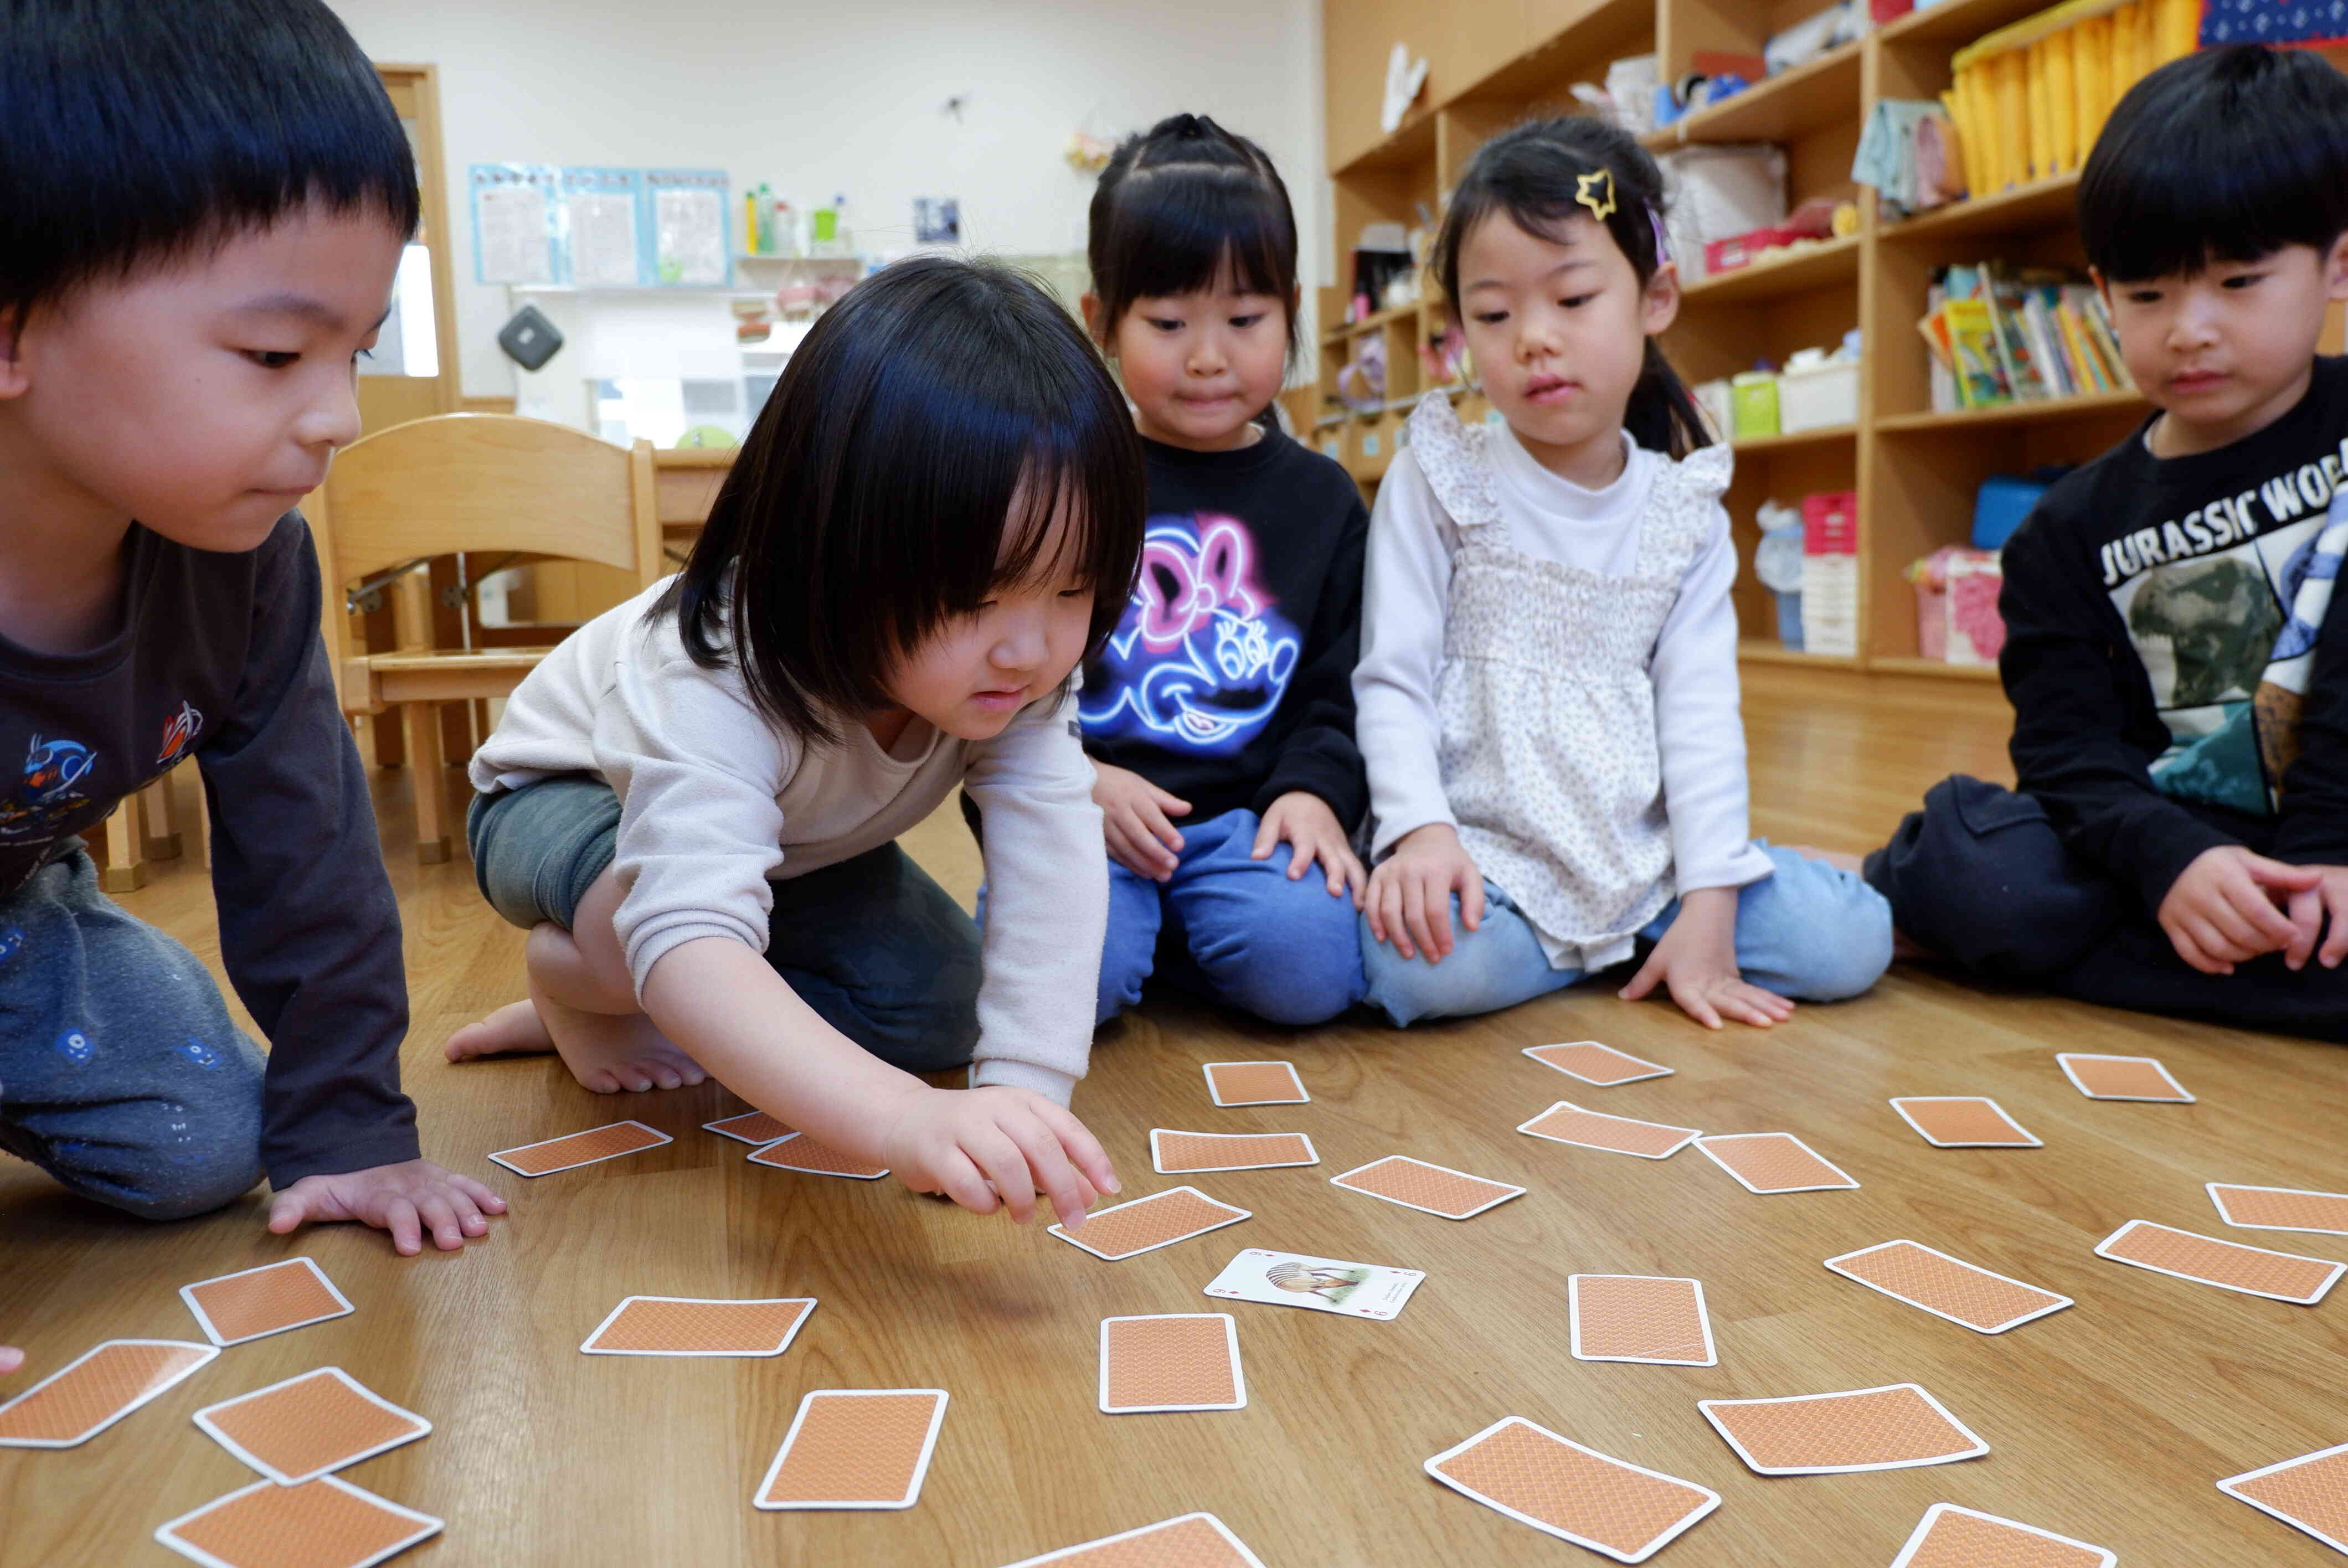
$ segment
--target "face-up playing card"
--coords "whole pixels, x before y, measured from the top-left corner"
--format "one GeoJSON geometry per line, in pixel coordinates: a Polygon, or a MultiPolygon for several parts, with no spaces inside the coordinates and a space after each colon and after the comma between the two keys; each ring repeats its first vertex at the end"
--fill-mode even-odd
{"type": "Polygon", "coordinates": [[[1698,1129],[1673,1126],[1587,1111],[1562,1100],[1516,1129],[1520,1132],[1564,1143],[1654,1159],[1664,1159],[1700,1135],[1698,1129]]]}
{"type": "Polygon", "coordinates": [[[2303,1190],[2250,1186],[2209,1183],[2206,1187],[2219,1214],[2229,1225],[2247,1228],[2298,1230],[2334,1235],[2348,1235],[2348,1194],[2303,1190]]]}
{"type": "Polygon", "coordinates": [[[1699,1409],[1749,1468],[1764,1475],[1873,1471],[1931,1465],[1970,1459],[1988,1452],[1988,1447],[1917,1384],[1900,1385],[1810,1396],[1699,1401],[1699,1409]]]}
{"type": "Polygon", "coordinates": [[[778,1298],[730,1300],[633,1296],[624,1298],[579,1348],[584,1354],[685,1357],[774,1357],[786,1349],[816,1306],[815,1298],[778,1298]]]}
{"type": "Polygon", "coordinates": [[[1251,1212],[1214,1200],[1194,1188],[1186,1185],[1091,1212],[1079,1233],[1071,1233],[1056,1223],[1048,1233],[1105,1260],[1116,1261],[1190,1238],[1251,1217],[1251,1212]]]}
{"type": "Polygon", "coordinates": [[[1568,1276],[1571,1353],[1577,1359],[1710,1367],[1717,1362],[1701,1283],[1692,1278],[1578,1274],[1568,1276]]]}
{"type": "Polygon", "coordinates": [[[1753,1193],[1766,1194],[1820,1190],[1858,1188],[1859,1183],[1790,1133],[1712,1135],[1694,1140],[1700,1151],[1753,1193]]]}
{"type": "Polygon", "coordinates": [[[1909,1239],[1885,1243],[1826,1260],[1827,1268],[1894,1298],[1983,1334],[1995,1335],[2073,1305],[2071,1298],[1985,1270],[1909,1239]]]}
{"type": "Polygon", "coordinates": [[[2006,1519],[1942,1502],[1930,1508],[1890,1568],[2116,1568],[2116,1555],[2108,1550],[2006,1519]]]}
{"type": "Polygon", "coordinates": [[[753,1111],[702,1124],[704,1129],[726,1137],[757,1146],[763,1146],[792,1134],[796,1130],[764,1112],[753,1111]]]}
{"type": "Polygon", "coordinates": [[[442,1520],[390,1502],[330,1474],[293,1487],[264,1480],[228,1494],[157,1529],[158,1542],[209,1568],[368,1568],[440,1532],[442,1520]]]}
{"type": "Polygon", "coordinates": [[[226,1347],[346,1315],[355,1309],[311,1258],[301,1256],[183,1286],[180,1294],[212,1344],[226,1347]]]}
{"type": "Polygon", "coordinates": [[[1453,1220],[1464,1220],[1526,1192],[1525,1188],[1482,1178],[1406,1156],[1392,1155],[1334,1177],[1332,1184],[1453,1220]]]}
{"type": "Polygon", "coordinates": [[[1204,1072],[1213,1103],[1221,1107],[1276,1103],[1303,1103],[1310,1100],[1292,1064],[1284,1061],[1249,1062],[1220,1062],[1205,1064],[1204,1072]]]}
{"type": "Polygon", "coordinates": [[[2182,1088],[2161,1062],[2152,1058],[2065,1052],[2057,1054],[2057,1060],[2066,1076],[2084,1095],[2096,1099],[2189,1103],[2196,1098],[2182,1088]]]}
{"type": "Polygon", "coordinates": [[[624,1121],[599,1128],[489,1153],[489,1160],[524,1177],[537,1177],[642,1152],[674,1141],[668,1135],[636,1121],[624,1121]]]}
{"type": "Polygon", "coordinates": [[[2041,1147],[2043,1142],[2020,1126],[1995,1101],[1984,1097],[1913,1096],[1890,1099],[1890,1106],[1921,1136],[1935,1147],[2041,1147]]]}
{"type": "Polygon", "coordinates": [[[1247,1403],[1235,1327],[1229,1314],[1182,1314],[1105,1317],[1100,1331],[1099,1409],[1105,1413],[1234,1409],[1247,1403]]]}
{"type": "Polygon", "coordinates": [[[1025,1559],[1005,1568],[1265,1568],[1262,1561],[1213,1514],[1197,1512],[1025,1559]]]}
{"type": "Polygon", "coordinates": [[[2127,1222],[2095,1249],[2098,1255],[2142,1268],[2243,1293],[2305,1306],[2319,1303],[2348,1265],[2246,1245],[2138,1220],[2127,1222]]]}
{"type": "Polygon", "coordinates": [[[1396,1317],[1425,1276],[1424,1272],[1258,1249],[1247,1249],[1237,1255],[1204,1289],[1209,1296],[1295,1307],[1359,1317],[1389,1320],[1396,1317]]]}
{"type": "Polygon", "coordinates": [[[294,1485],[423,1437],[432,1430],[429,1421],[374,1394],[339,1368],[320,1368],[195,1412],[195,1423],[244,1463],[282,1485],[294,1485]]]}
{"type": "Polygon", "coordinates": [[[792,1171],[874,1181],[890,1173],[888,1168],[824,1143],[803,1132],[794,1132],[757,1149],[747,1156],[749,1163],[792,1171]]]}
{"type": "Polygon", "coordinates": [[[1521,1418],[1509,1417],[1424,1463],[1426,1473],[1456,1491],[1527,1525],[1625,1563],[1641,1563],[1717,1507],[1720,1496],[1705,1488],[1599,1453],[1521,1418]]]}
{"type": "Polygon", "coordinates": [[[804,1397],[791,1426],[753,1501],[760,1510],[909,1508],[917,1501],[949,1397],[942,1389],[816,1390],[804,1397]]]}
{"type": "Polygon", "coordinates": [[[179,1383],[219,1355],[217,1347],[174,1340],[125,1339],[107,1341],[0,1405],[0,1447],[65,1449],[82,1443],[179,1383]]]}
{"type": "Polygon", "coordinates": [[[1526,1048],[1522,1054],[1584,1082],[1599,1086],[1612,1086],[1671,1074],[1673,1071],[1596,1041],[1589,1040],[1526,1048]]]}
{"type": "Polygon", "coordinates": [[[1318,1155],[1309,1138],[1301,1133],[1220,1134],[1153,1129],[1150,1135],[1154,1168],[1160,1173],[1186,1173],[1318,1164],[1318,1155]]]}
{"type": "Polygon", "coordinates": [[[2216,1482],[2219,1490],[2302,1531],[2337,1551],[2348,1554],[2348,1443],[2271,1465],[2216,1482]]]}

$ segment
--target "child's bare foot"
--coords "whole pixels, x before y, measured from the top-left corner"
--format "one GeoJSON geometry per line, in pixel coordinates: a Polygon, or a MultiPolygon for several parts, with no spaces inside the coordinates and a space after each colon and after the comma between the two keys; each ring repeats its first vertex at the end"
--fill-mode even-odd
{"type": "Polygon", "coordinates": [[[458,1030],[446,1044],[445,1054],[451,1062],[495,1055],[544,1053],[556,1049],[532,1002],[525,999],[497,1009],[483,1020],[458,1030]]]}
{"type": "Polygon", "coordinates": [[[558,1051],[581,1085],[596,1094],[675,1089],[704,1083],[707,1074],[694,1060],[663,1035],[644,1013],[611,1014],[582,1011],[540,999],[538,1004],[558,1051]]]}

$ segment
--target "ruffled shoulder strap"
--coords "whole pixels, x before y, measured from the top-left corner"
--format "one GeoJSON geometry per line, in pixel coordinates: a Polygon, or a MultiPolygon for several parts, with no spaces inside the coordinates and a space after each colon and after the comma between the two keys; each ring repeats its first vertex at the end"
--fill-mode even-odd
{"type": "Polygon", "coordinates": [[[1444,392],[1426,393],[1416,405],[1407,424],[1409,448],[1435,496],[1456,527],[1463,530],[1500,523],[1501,518],[1486,447],[1486,432],[1480,427],[1464,427],[1444,392]]]}
{"type": "Polygon", "coordinates": [[[1683,576],[1711,533],[1720,498],[1730,484],[1734,471],[1734,455],[1727,443],[1715,443],[1677,460],[1658,455],[1653,459],[1657,469],[1649,495],[1639,552],[1641,573],[1677,578],[1683,576]]]}

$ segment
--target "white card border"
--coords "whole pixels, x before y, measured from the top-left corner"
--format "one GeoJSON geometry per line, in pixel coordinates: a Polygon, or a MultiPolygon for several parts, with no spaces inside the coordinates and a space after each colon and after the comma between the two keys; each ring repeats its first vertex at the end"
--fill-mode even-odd
{"type": "Polygon", "coordinates": [[[767,1512],[835,1511],[896,1511],[909,1509],[917,1502],[932,1456],[950,1397],[946,1390],[931,1389],[810,1389],[802,1399],[787,1434],[752,1495],[753,1507],[767,1512]],[[900,1501],[791,1501],[769,1502],[765,1500],[813,1403],[818,1398],[899,1396],[912,1394],[934,1395],[937,1401],[904,1498],[900,1501]]]}
{"type": "Polygon", "coordinates": [[[1527,1188],[1447,1167],[1404,1154],[1396,1153],[1380,1157],[1331,1179],[1331,1184],[1353,1193],[1453,1221],[1465,1221],[1526,1193],[1527,1188]],[[1450,1213],[1347,1184],[1347,1179],[1367,1170],[1398,1160],[1471,1181],[1510,1189],[1464,1213],[1450,1213]]]}
{"type": "Polygon", "coordinates": [[[1161,1313],[1113,1316],[1102,1318],[1098,1333],[1098,1409],[1105,1414],[1120,1414],[1240,1409],[1247,1405],[1247,1394],[1234,1318],[1228,1313],[1161,1313]],[[1220,1318],[1223,1324],[1235,1397],[1233,1401],[1200,1404],[1113,1406],[1109,1403],[1108,1378],[1109,1325],[1119,1322],[1164,1320],[1169,1318],[1220,1318]]]}
{"type": "Polygon", "coordinates": [[[1755,1399],[1715,1399],[1698,1401],[1698,1409],[1720,1436],[1754,1473],[1765,1476],[1862,1472],[1925,1468],[1982,1457],[1990,1451],[1990,1446],[1919,1383],[1906,1382],[1848,1390],[1755,1399]],[[1967,1450],[1923,1459],[1847,1465],[1760,1467],[1714,1411],[1715,1406],[1744,1406],[1822,1400],[1861,1396],[1901,1389],[1911,1389],[1974,1446],[1967,1450]]]}
{"type": "Polygon", "coordinates": [[[675,1142],[672,1136],[632,1117],[599,1126],[491,1153],[487,1157],[495,1163],[525,1179],[532,1180],[603,1162],[649,1152],[653,1149],[675,1142]],[[587,1134],[621,1126],[633,1126],[654,1134],[658,1143],[532,1173],[520,1169],[504,1157],[587,1134]]]}
{"type": "Polygon", "coordinates": [[[1251,1301],[1251,1305],[1279,1305],[1366,1321],[1387,1322],[1396,1321],[1426,1277],[1424,1271],[1390,1266],[1372,1265],[1354,1260],[1330,1258],[1280,1249],[1243,1248],[1222,1266],[1201,1291],[1214,1300],[1251,1300],[1244,1296],[1213,1295],[1213,1286],[1251,1253],[1272,1257],[1283,1257],[1348,1268],[1368,1268],[1408,1277],[1408,1283],[1389,1318],[1348,1310],[1344,1305],[1325,1302],[1317,1296],[1294,1296],[1293,1299],[1251,1301]]]}
{"type": "Polygon", "coordinates": [[[872,1173],[835,1171],[806,1168],[781,1163],[771,1158],[760,1158],[771,1155],[784,1145],[806,1135],[803,1129],[754,1148],[745,1157],[747,1163],[759,1163],[761,1167],[848,1180],[877,1181],[891,1173],[887,1168],[872,1173]]]}
{"type": "Polygon", "coordinates": [[[2096,1255],[2138,1269],[2235,1293],[2305,1307],[2315,1307],[2328,1295],[2348,1267],[2344,1263],[2260,1247],[2141,1219],[2130,1219],[2117,1228],[2094,1249],[2096,1255]],[[2129,1231],[2139,1225],[2222,1245],[2310,1263],[2322,1264],[2330,1272],[2311,1296],[2296,1297],[2248,1288],[2120,1257],[2106,1250],[2129,1231]]]}
{"type": "Polygon", "coordinates": [[[1848,1173],[1818,1153],[1796,1134],[1780,1132],[1704,1134],[1694,1140],[1695,1146],[1709,1160],[1756,1195],[1783,1195],[1803,1192],[1859,1190],[1860,1184],[1848,1173]],[[1791,1141],[1812,1157],[1843,1177],[1841,1182],[1818,1183],[1794,1187],[1762,1188],[1756,1186],[1708,1146],[1710,1140],[1781,1137],[1791,1141]]]}
{"type": "Polygon", "coordinates": [[[2056,1052],[2056,1059],[2065,1075],[2077,1091],[2086,1098],[2102,1101],[2170,1104],[2197,1102],[2195,1096],[2186,1091],[2162,1061],[2155,1058],[2090,1052],[2056,1052]],[[2159,1096],[2118,1095],[2092,1093],[2081,1082],[2069,1065],[2074,1060],[2123,1061],[2151,1065],[2181,1098],[2159,1096]]]}
{"type": "Polygon", "coordinates": [[[739,1112],[700,1124],[701,1129],[733,1141],[751,1145],[754,1149],[765,1147],[792,1134],[788,1132],[776,1139],[755,1141],[738,1132],[725,1130],[723,1123],[743,1120],[752,1115],[768,1114],[772,1121],[771,1113],[761,1112],[754,1109],[739,1112]]]}
{"type": "Polygon", "coordinates": [[[432,1422],[417,1412],[399,1406],[366,1387],[339,1366],[324,1366],[295,1375],[271,1385],[211,1404],[192,1413],[195,1425],[245,1465],[282,1486],[296,1486],[425,1437],[433,1431],[432,1422]],[[346,1389],[385,1410],[416,1423],[417,1430],[336,1460],[325,1466],[297,1475],[289,1475],[254,1455],[219,1427],[214,1418],[221,1411],[322,1375],[339,1380],[346,1389]]]}
{"type": "Polygon", "coordinates": [[[1237,1133],[1205,1132],[1168,1128],[1151,1128],[1149,1135],[1153,1170],[1159,1174],[1190,1174],[1233,1171],[1303,1167],[1316,1165],[1322,1162],[1316,1148],[1308,1135],[1301,1132],[1237,1133]],[[1159,1141],[1160,1134],[1169,1132],[1182,1136],[1210,1138],[1295,1138],[1303,1140],[1310,1158],[1255,1164],[1180,1168],[1170,1170],[1163,1164],[1159,1141]]]}
{"type": "Polygon", "coordinates": [[[1111,1256],[1090,1245],[1058,1224],[1047,1227],[1047,1233],[1104,1261],[1117,1262],[1183,1242],[1252,1217],[1252,1212],[1214,1198],[1196,1187],[1186,1184],[1095,1211],[1086,1216],[1087,1225],[1093,1219],[1140,1203],[1153,1201],[1174,1193],[1188,1192],[1207,1202],[1236,1212],[1202,1228],[1141,1248],[1111,1256]]]}
{"type": "Polygon", "coordinates": [[[80,1446],[209,1365],[221,1352],[219,1345],[159,1337],[124,1337],[103,1340],[53,1372],[0,1403],[0,1414],[35,1395],[109,1347],[118,1345],[165,1346],[202,1351],[197,1360],[76,1437],[61,1440],[0,1437],[0,1449],[59,1450],[80,1446]]]}
{"type": "Polygon", "coordinates": [[[2277,1461],[2218,1481],[2214,1484],[2221,1492],[2267,1514],[2339,1552],[2348,1554],[2348,1542],[2326,1534],[2262,1501],[2246,1495],[2236,1490],[2238,1484],[2257,1480],[2267,1475],[2348,1451],[2348,1442],[2277,1461]]]}
{"type": "Polygon", "coordinates": [[[743,1298],[705,1298],[640,1294],[625,1296],[595,1327],[579,1348],[581,1354],[606,1356],[700,1358],[768,1358],[781,1355],[790,1347],[819,1305],[819,1297],[743,1298]],[[781,1343],[771,1350],[642,1350],[597,1348],[594,1343],[633,1302],[648,1301],[694,1305],[768,1305],[797,1301],[806,1306],[787,1332],[781,1343]]]}
{"type": "Polygon", "coordinates": [[[1563,1145],[1650,1160],[1668,1159],[1704,1135],[1700,1130],[1654,1122],[1588,1109],[1569,1101],[1560,1100],[1514,1129],[1519,1132],[1563,1145]],[[1618,1122],[1629,1122],[1688,1134],[1663,1153],[1653,1154],[1580,1142],[1533,1130],[1532,1124],[1550,1115],[1560,1108],[1618,1122]]]}
{"type": "Polygon", "coordinates": [[[308,1327],[352,1314],[355,1308],[314,1260],[305,1254],[194,1282],[180,1287],[180,1296],[210,1341],[216,1347],[225,1348],[308,1327]],[[232,1340],[223,1338],[192,1293],[201,1287],[291,1265],[305,1265],[331,1296],[340,1303],[340,1310],[232,1340]]]}
{"type": "Polygon", "coordinates": [[[2006,1149],[2044,1147],[2044,1142],[2025,1128],[1993,1097],[1984,1095],[1908,1095],[1889,1098],[1888,1103],[1910,1128],[1931,1145],[1937,1148],[1980,1148],[2006,1149]],[[2021,1136],[2023,1141],[1945,1141],[1935,1138],[1907,1112],[1906,1104],[1952,1102],[1987,1103],[2021,1136]]]}
{"type": "Polygon", "coordinates": [[[1236,1553],[1247,1568],[1266,1568],[1260,1558],[1215,1515],[1201,1510],[1113,1534],[1077,1543],[1004,1565],[1004,1568],[1045,1568],[1049,1564],[1063,1562],[1073,1555],[1136,1538],[1195,1520],[1202,1520],[1236,1553]]]}
{"type": "Polygon", "coordinates": [[[1573,1358],[1583,1361],[1688,1367],[1718,1365],[1716,1346],[1709,1318],[1708,1305],[1701,1280],[1687,1276],[1663,1276],[1613,1274],[1574,1274],[1569,1275],[1569,1350],[1573,1358]],[[1694,1286],[1706,1358],[1692,1360],[1653,1357],[1586,1355],[1581,1348],[1581,1308],[1579,1299],[1579,1283],[1585,1278],[1615,1278],[1684,1282],[1694,1286]]]}
{"type": "Polygon", "coordinates": [[[1825,1260],[1823,1266],[1833,1273],[1878,1294],[1984,1336],[1999,1335],[2076,1304],[2074,1299],[2025,1281],[2005,1276],[1910,1238],[1896,1238],[1854,1250],[1825,1260]],[[1993,1327],[1984,1328],[1899,1293],[1877,1282],[1864,1278],[1840,1266],[1851,1260],[1901,1245],[1914,1247],[1948,1262],[2014,1286],[2055,1298],[2051,1303],[1993,1327]]]}
{"type": "Polygon", "coordinates": [[[1311,1096],[1304,1087],[1292,1061],[1279,1060],[1262,1061],[1215,1061],[1202,1064],[1202,1071],[1212,1102],[1219,1107],[1231,1107],[1272,1104],[1311,1103],[1311,1096]],[[1264,1100],[1227,1101],[1221,1098],[1211,1070],[1218,1067],[1244,1067],[1249,1066],[1274,1066],[1286,1069],[1300,1098],[1293,1100],[1264,1100]]]}
{"type": "Polygon", "coordinates": [[[1582,1445],[1522,1417],[1508,1416],[1421,1464],[1428,1475],[1458,1494],[1536,1530],[1623,1563],[1642,1563],[1719,1507],[1721,1495],[1701,1484],[1644,1467],[1582,1445]],[[1519,1512],[1440,1472],[1437,1466],[1509,1426],[1522,1426],[1583,1454],[1649,1477],[1688,1488],[1701,1494],[1704,1501],[1675,1522],[1635,1554],[1629,1554],[1519,1512]]]}
{"type": "Polygon", "coordinates": [[[2015,1520],[1943,1501],[1934,1503],[1928,1509],[1889,1568],[1908,1568],[1935,1523],[1944,1514],[1954,1513],[2017,1530],[2049,1542],[2099,1554],[2100,1560],[2093,1568],[2116,1568],[2117,1555],[2108,1549],[2071,1538],[2015,1520]]]}
{"type": "MultiPolygon", "coordinates": [[[[348,1568],[370,1568],[438,1533],[445,1528],[445,1521],[386,1499],[328,1473],[304,1484],[326,1485],[351,1494],[380,1509],[417,1522],[423,1528],[381,1551],[350,1564],[348,1568]]],[[[156,1528],[152,1537],[158,1543],[207,1568],[239,1568],[233,1564],[177,1537],[171,1532],[221,1506],[266,1488],[274,1489],[278,1483],[265,1478],[220,1496],[156,1528]]]]}
{"type": "Polygon", "coordinates": [[[1673,1074],[1675,1070],[1637,1057],[1606,1042],[1591,1040],[1553,1041],[1544,1045],[1521,1049],[1521,1054],[1541,1065],[1584,1084],[1594,1087],[1613,1087],[1673,1074]],[[1569,1046],[1595,1046],[1648,1070],[1625,1078],[1605,1081],[1593,1080],[1541,1058],[1537,1052],[1569,1046]]]}
{"type": "Polygon", "coordinates": [[[2250,1224],[2233,1219],[2219,1196],[2219,1189],[2339,1198],[2348,1194],[2325,1193],[2312,1189],[2296,1189],[2257,1185],[2246,1183],[2212,1181],[2205,1184],[2205,1190],[2222,1222],[2233,1227],[2314,1235],[2348,1235],[2348,1229],[2339,1229],[2250,1224]]]}

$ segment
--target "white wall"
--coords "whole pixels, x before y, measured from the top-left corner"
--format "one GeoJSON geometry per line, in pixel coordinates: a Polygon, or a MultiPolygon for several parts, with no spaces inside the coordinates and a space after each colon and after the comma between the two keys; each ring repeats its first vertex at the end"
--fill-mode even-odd
{"type": "MultiPolygon", "coordinates": [[[[463,389],[469,395],[507,395],[516,382],[493,337],[510,311],[505,289],[474,284],[466,167],[489,161],[726,168],[738,193],[762,180],[803,209],[845,191],[861,251],[909,245],[914,196],[958,197],[965,244],[1012,254],[1080,251],[1092,179],[1069,169],[1061,152],[1077,128],[1109,140],[1176,110],[1203,111],[1265,145],[1289,181],[1298,210],[1306,290],[1327,276],[1318,0],[864,0],[823,5],[761,0],[329,0],[374,59],[438,66],[458,287],[458,328],[463,389]],[[948,97],[969,95],[960,122],[941,111],[948,97]]],[[[725,331],[722,306],[698,315],[725,331]]]]}

